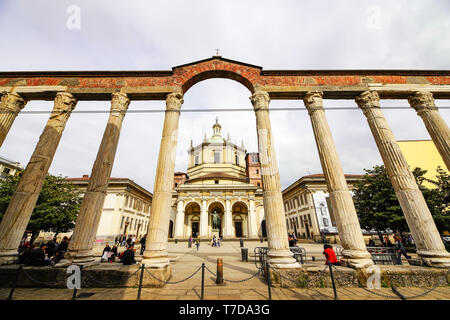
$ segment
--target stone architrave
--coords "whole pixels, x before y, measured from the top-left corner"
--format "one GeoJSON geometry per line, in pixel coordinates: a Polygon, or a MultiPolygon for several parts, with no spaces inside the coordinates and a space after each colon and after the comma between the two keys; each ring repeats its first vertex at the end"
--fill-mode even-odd
{"type": "Polygon", "coordinates": [[[378,92],[370,91],[366,91],[356,97],[356,102],[363,112],[366,117],[387,171],[387,174],[392,184],[409,227],[415,242],[418,254],[421,259],[426,265],[436,267],[450,267],[450,253],[447,252],[422,193],[419,188],[405,158],[402,153],[388,124],[380,107],[378,92]]]}
{"type": "Polygon", "coordinates": [[[184,228],[185,214],[183,204],[184,204],[183,200],[179,200],[177,204],[177,213],[176,218],[175,233],[175,237],[176,239],[180,239],[184,237],[184,228]]]}
{"type": "Polygon", "coordinates": [[[146,249],[143,254],[143,258],[142,263],[149,267],[162,268],[169,266],[169,261],[167,249],[168,233],[172,199],[172,194],[176,152],[180,109],[183,102],[183,94],[176,92],[167,95],[166,102],[166,109],[164,123],[154,186],[154,192],[146,241],[146,249]]]}
{"type": "Polygon", "coordinates": [[[21,177],[17,187],[5,213],[0,225],[0,263],[8,263],[14,260],[23,235],[25,231],[52,161],[68,119],[77,102],[76,98],[68,92],[59,92],[56,95],[52,112],[27,166],[21,177]]]}
{"type": "Polygon", "coordinates": [[[0,147],[1,147],[15,119],[19,113],[23,108],[27,102],[18,94],[13,92],[11,93],[4,93],[1,98],[0,111],[0,147]]]}
{"type": "Polygon", "coordinates": [[[367,250],[358,218],[351,194],[349,190],[332,135],[325,114],[323,106],[322,92],[307,92],[303,100],[310,116],[317,147],[329,194],[335,216],[337,226],[343,249],[342,253],[343,259],[348,266],[359,269],[373,265],[370,254],[367,250]]]}
{"type": "Polygon", "coordinates": [[[408,97],[408,101],[411,107],[415,109],[417,113],[422,119],[431,137],[443,160],[446,165],[448,170],[450,170],[450,131],[445,121],[442,117],[437,108],[434,101],[433,94],[430,92],[425,92],[417,92],[408,97]]]}
{"type": "Polygon", "coordinates": [[[280,180],[277,160],[273,143],[269,113],[269,94],[264,91],[256,91],[250,98],[255,111],[258,142],[258,149],[260,158],[263,196],[268,242],[268,260],[275,268],[300,268],[299,263],[293,258],[293,254],[290,250],[287,236],[287,232],[283,202],[282,198],[280,180]]]}
{"type": "Polygon", "coordinates": [[[123,93],[113,93],[112,96],[110,114],[91,174],[87,188],[80,209],[76,222],[74,231],[69,244],[68,253],[65,257],[65,261],[62,261],[60,265],[64,265],[69,262],[76,264],[83,264],[90,263],[94,261],[93,247],[98,227],[103,210],[103,207],[119,140],[122,123],[131,100],[123,93]]]}

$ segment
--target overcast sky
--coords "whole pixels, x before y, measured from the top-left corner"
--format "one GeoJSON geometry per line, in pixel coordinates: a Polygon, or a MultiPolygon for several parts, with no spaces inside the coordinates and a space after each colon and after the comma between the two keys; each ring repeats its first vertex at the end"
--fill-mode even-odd
{"type": "MultiPolygon", "coordinates": [[[[279,69],[450,69],[450,4],[449,0],[343,1],[210,1],[99,1],[50,1],[0,0],[0,30],[1,34],[0,71],[42,70],[170,70],[174,66],[212,57],[218,47],[222,57],[261,66],[266,70],[279,69]]],[[[164,113],[129,114],[125,116],[112,176],[131,179],[152,192],[164,113]]],[[[270,114],[279,164],[282,188],[286,187],[305,174],[322,172],[308,114],[304,111],[275,111],[270,114]]],[[[325,106],[350,106],[356,110],[326,112],[345,173],[358,173],[382,162],[365,118],[352,100],[325,100],[325,106]]],[[[73,177],[90,174],[109,114],[74,114],[68,122],[50,170],[52,174],[73,177]]],[[[180,119],[176,171],[187,171],[187,149],[192,138],[195,145],[201,143],[205,132],[210,136],[216,115],[225,135],[229,132],[233,142],[240,145],[242,139],[248,152],[258,152],[254,112],[205,112],[201,113],[182,113],[180,119]]],[[[183,108],[251,108],[249,91],[239,83],[224,79],[210,79],[194,85],[185,95],[183,108]]],[[[17,118],[0,150],[0,155],[26,166],[47,120],[49,115],[20,114],[17,118]]],[[[430,139],[422,121],[406,101],[382,100],[382,106],[404,106],[405,110],[385,110],[385,114],[397,140],[430,139]]],[[[128,110],[165,108],[164,101],[132,101],[128,110]]],[[[110,102],[79,101],[76,110],[109,110],[110,102]]],[[[24,110],[52,110],[52,101],[30,101],[24,110]]],[[[303,107],[303,101],[272,100],[271,107],[303,107]]],[[[437,106],[450,106],[450,100],[437,100],[437,106]]],[[[450,110],[441,110],[442,116],[449,122],[450,110]]]]}

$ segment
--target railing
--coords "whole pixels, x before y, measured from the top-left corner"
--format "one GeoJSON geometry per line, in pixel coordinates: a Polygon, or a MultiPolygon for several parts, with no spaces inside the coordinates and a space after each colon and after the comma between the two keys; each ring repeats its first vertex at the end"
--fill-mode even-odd
{"type": "Polygon", "coordinates": [[[371,254],[372,259],[375,264],[388,265],[393,265],[397,264],[398,254],[396,253],[396,249],[393,247],[367,247],[368,252],[371,254]]]}

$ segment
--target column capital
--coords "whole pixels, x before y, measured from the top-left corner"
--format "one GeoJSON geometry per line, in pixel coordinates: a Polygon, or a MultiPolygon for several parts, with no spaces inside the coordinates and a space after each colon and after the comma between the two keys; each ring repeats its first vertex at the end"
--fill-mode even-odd
{"type": "Polygon", "coordinates": [[[265,91],[259,90],[254,92],[254,93],[250,98],[250,99],[255,110],[256,111],[258,111],[262,109],[268,110],[269,106],[270,98],[269,94],[265,91]]]}
{"type": "Polygon", "coordinates": [[[25,105],[27,103],[18,93],[12,92],[4,92],[1,97],[1,109],[6,109],[7,111],[15,113],[17,115],[25,105]]]}
{"type": "Polygon", "coordinates": [[[365,91],[355,98],[355,100],[359,108],[364,109],[376,108],[380,108],[380,102],[379,104],[380,99],[378,93],[375,91],[365,91]]]}
{"type": "Polygon", "coordinates": [[[130,103],[130,99],[128,97],[125,93],[117,92],[116,93],[112,93],[111,106],[111,112],[116,111],[114,112],[118,112],[124,116],[127,110],[130,103]]]}
{"type": "Polygon", "coordinates": [[[71,94],[67,92],[58,92],[55,97],[55,106],[54,111],[65,112],[70,112],[74,109],[76,104],[77,104],[77,99],[71,94]]]}
{"type": "Polygon", "coordinates": [[[418,114],[420,115],[420,113],[426,110],[436,110],[437,108],[435,104],[434,98],[432,93],[427,91],[418,91],[408,97],[408,101],[411,107],[415,109],[418,114]]]}
{"type": "Polygon", "coordinates": [[[166,98],[166,110],[169,111],[179,111],[184,101],[183,96],[180,92],[173,92],[169,94],[168,94],[166,98]]]}
{"type": "Polygon", "coordinates": [[[323,95],[322,91],[314,91],[310,92],[307,92],[303,98],[304,104],[310,115],[315,111],[319,110],[323,110],[323,95]]]}

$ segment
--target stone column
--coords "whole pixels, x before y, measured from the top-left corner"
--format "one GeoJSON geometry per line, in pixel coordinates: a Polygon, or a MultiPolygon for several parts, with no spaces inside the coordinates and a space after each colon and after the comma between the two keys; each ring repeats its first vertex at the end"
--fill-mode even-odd
{"type": "Polygon", "coordinates": [[[1,98],[0,111],[0,147],[1,147],[15,119],[19,113],[23,108],[27,102],[18,94],[13,92],[11,93],[4,93],[1,98]]]}
{"type": "Polygon", "coordinates": [[[205,238],[209,236],[208,220],[209,220],[207,208],[207,204],[206,200],[202,200],[202,206],[200,216],[200,237],[205,237],[205,238]]]}
{"type": "Polygon", "coordinates": [[[231,206],[230,199],[226,199],[225,205],[224,224],[225,225],[224,232],[224,238],[233,238],[232,227],[232,219],[231,206]]]}
{"type": "Polygon", "coordinates": [[[347,185],[345,177],[338,155],[331,131],[328,124],[323,107],[322,92],[307,92],[303,100],[310,117],[323,172],[325,177],[330,198],[335,214],[336,223],[343,248],[342,254],[344,260],[348,266],[355,268],[364,268],[374,264],[370,254],[367,250],[352,197],[347,185]]]}
{"type": "Polygon", "coordinates": [[[422,119],[431,137],[443,160],[446,165],[448,170],[450,170],[450,131],[445,121],[439,112],[434,102],[433,94],[430,92],[417,92],[408,97],[409,104],[415,109],[417,113],[422,119]]]}
{"type": "Polygon", "coordinates": [[[77,264],[83,264],[90,263],[94,261],[93,247],[102,212],[111,173],[119,140],[122,123],[130,102],[126,94],[122,93],[113,93],[112,96],[110,114],[91,174],[87,188],[80,209],[76,222],[74,231],[69,245],[68,252],[65,258],[59,265],[62,266],[70,262],[77,264]]]}
{"type": "Polygon", "coordinates": [[[378,92],[367,91],[356,97],[356,102],[363,112],[366,117],[387,171],[389,177],[417,247],[417,252],[424,263],[429,266],[440,267],[450,267],[450,254],[446,251],[443,243],[424,198],[418,187],[414,177],[409,169],[408,164],[402,153],[388,124],[380,107],[378,92]]]}
{"type": "Polygon", "coordinates": [[[185,214],[183,206],[183,200],[179,200],[177,204],[176,226],[175,229],[175,237],[176,239],[180,239],[184,237],[184,233],[183,235],[184,230],[184,226],[185,214]]]}
{"type": "Polygon", "coordinates": [[[167,249],[168,233],[170,217],[175,163],[180,109],[183,102],[183,97],[181,93],[170,93],[166,99],[166,110],[156,173],[153,198],[148,230],[146,241],[146,248],[142,262],[147,266],[161,268],[169,266],[169,261],[167,249]]]}
{"type": "Polygon", "coordinates": [[[249,204],[248,219],[248,237],[251,238],[255,238],[257,237],[256,230],[256,219],[255,214],[256,216],[255,205],[255,200],[253,199],[249,199],[249,204]]]}
{"type": "Polygon", "coordinates": [[[250,98],[255,110],[258,141],[258,149],[260,158],[264,208],[265,208],[265,216],[269,249],[268,254],[268,259],[273,266],[279,268],[298,268],[300,266],[293,257],[293,253],[289,249],[287,230],[285,220],[285,216],[281,191],[280,180],[277,160],[273,143],[269,113],[269,94],[264,91],[256,91],[250,98]]]}
{"type": "Polygon", "coordinates": [[[17,249],[27,226],[33,210],[57,148],[67,121],[77,102],[77,101],[70,93],[64,92],[56,93],[54,107],[44,130],[40,137],[38,142],[27,166],[23,173],[1,222],[0,227],[0,263],[7,263],[14,259],[17,254],[17,249]]]}

